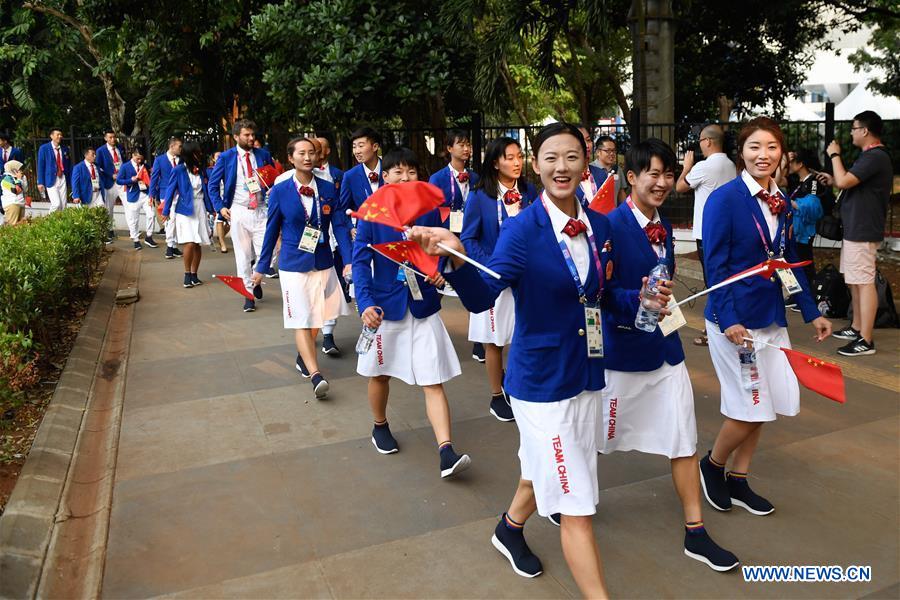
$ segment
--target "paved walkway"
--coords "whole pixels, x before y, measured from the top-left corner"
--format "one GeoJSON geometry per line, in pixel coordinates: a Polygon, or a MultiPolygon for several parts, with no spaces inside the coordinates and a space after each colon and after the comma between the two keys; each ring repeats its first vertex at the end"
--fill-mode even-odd
{"type": "MultiPolygon", "coordinates": [[[[360,326],[355,318],[340,319],[336,335],[345,357],[321,360],[333,390],[326,402],[315,402],[309,384],[295,373],[293,336],[282,329],[279,282],[270,280],[256,314],[241,313],[241,299],[209,274],[234,272],[233,256],[206,251],[201,268],[202,288],[182,289],[180,261],[163,261],[161,250],[144,250],[139,284],[141,296],[135,312],[103,592],[105,597],[277,597],[554,598],[578,595],[561,553],[558,529],[542,518],[528,523],[528,540],[545,565],[544,575],[531,581],[515,576],[489,542],[496,519],[511,497],[518,475],[516,426],[498,422],[487,413],[487,388],[482,366],[469,359],[465,313],[456,299],[445,301],[442,314],[462,361],[464,374],[448,383],[456,447],[472,455],[473,467],[454,481],[440,481],[435,445],[419,389],[393,384],[388,415],[402,452],[389,456],[378,455],[369,442],[371,422],[363,378],[356,376],[353,348],[360,326]]],[[[611,592],[618,597],[848,597],[900,595],[898,492],[900,414],[897,391],[898,341],[896,332],[878,332],[879,354],[850,366],[845,407],[803,390],[801,416],[767,425],[755,463],[754,486],[774,501],[778,511],[761,519],[737,508],[731,515],[705,511],[706,523],[716,539],[737,553],[745,565],[872,565],[873,581],[865,584],[744,583],[739,573],[717,574],[681,554],[681,511],[670,481],[668,460],[632,453],[600,457],[601,504],[595,521],[611,592]]],[[[719,426],[718,384],[706,350],[688,344],[685,350],[695,389],[700,449],[708,448],[719,426]]],[[[792,312],[792,338],[809,340],[809,332],[792,312]]],[[[839,345],[835,339],[819,346],[822,357],[839,345]]],[[[700,307],[690,310],[690,324],[697,326],[700,307]]],[[[682,337],[689,341],[697,331],[685,328],[682,337]]]]}

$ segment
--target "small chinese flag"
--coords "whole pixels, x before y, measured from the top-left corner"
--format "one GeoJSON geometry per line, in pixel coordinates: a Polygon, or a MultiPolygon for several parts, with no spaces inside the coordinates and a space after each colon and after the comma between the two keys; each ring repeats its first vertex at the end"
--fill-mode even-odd
{"type": "Polygon", "coordinates": [[[808,260],[795,263],[790,263],[776,259],[770,259],[747,269],[730,277],[726,280],[734,279],[752,271],[760,270],[755,274],[767,279],[772,277],[777,269],[790,269],[807,266],[813,261],[808,260]]]}
{"type": "Polygon", "coordinates": [[[220,280],[226,285],[238,293],[251,300],[254,300],[254,296],[247,290],[244,281],[241,277],[222,275],[213,275],[213,277],[220,280]]]}
{"type": "Polygon", "coordinates": [[[805,387],[825,397],[840,403],[845,403],[845,385],[841,369],[838,365],[825,361],[795,350],[784,348],[780,348],[785,354],[799,382],[805,387]]]}
{"type": "Polygon", "coordinates": [[[436,273],[438,269],[439,257],[437,256],[428,255],[417,243],[408,240],[402,241],[373,244],[372,247],[386,256],[400,263],[409,263],[422,273],[430,276],[436,273]]]}
{"type": "Polygon", "coordinates": [[[451,212],[451,208],[446,206],[442,206],[438,208],[440,217],[442,223],[446,222],[449,217],[451,212]]]}
{"type": "Polygon", "coordinates": [[[258,176],[261,184],[267,189],[271,189],[274,184],[277,177],[284,172],[284,170],[280,163],[276,162],[275,166],[269,165],[264,165],[256,170],[258,176]]]}
{"type": "Polygon", "coordinates": [[[416,219],[441,206],[444,202],[444,197],[442,191],[434,185],[421,181],[413,181],[382,186],[365,201],[360,206],[358,210],[350,213],[352,217],[365,221],[382,224],[401,231],[412,224],[416,219]]]}
{"type": "Polygon", "coordinates": [[[138,175],[139,180],[145,184],[149,189],[150,183],[150,175],[149,170],[142,166],[138,175]]]}
{"type": "Polygon", "coordinates": [[[615,174],[610,173],[606,178],[590,203],[589,208],[604,215],[609,213],[616,208],[615,195],[615,174]]]}

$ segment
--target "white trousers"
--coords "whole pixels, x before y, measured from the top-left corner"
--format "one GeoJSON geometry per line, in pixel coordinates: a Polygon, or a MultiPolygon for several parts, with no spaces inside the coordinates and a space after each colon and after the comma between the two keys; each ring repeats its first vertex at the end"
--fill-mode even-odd
{"type": "Polygon", "coordinates": [[[68,194],[67,184],[64,176],[62,177],[57,177],[55,184],[52,186],[46,186],[46,191],[50,206],[49,211],[50,213],[65,209],[67,204],[67,192],[68,194]]]}
{"type": "Polygon", "coordinates": [[[128,227],[131,240],[135,242],[139,242],[140,226],[141,218],[140,220],[141,211],[144,211],[145,219],[144,218],[145,228],[148,238],[152,233],[153,209],[148,204],[148,199],[147,195],[142,193],[139,200],[135,202],[125,202],[124,206],[126,222],[128,227]],[[146,227],[150,225],[149,229],[146,227]]]}
{"type": "Polygon", "coordinates": [[[252,264],[259,256],[261,252],[267,220],[267,212],[264,204],[253,210],[234,203],[231,208],[231,235],[233,242],[237,275],[243,279],[247,290],[252,292],[253,286],[250,279],[252,272],[252,264]]]}
{"type": "Polygon", "coordinates": [[[110,217],[113,229],[115,229],[114,211],[117,198],[122,200],[123,208],[127,201],[124,188],[114,183],[111,188],[104,190],[104,198],[106,207],[110,217]]]}
{"type": "Polygon", "coordinates": [[[104,198],[104,194],[102,190],[93,190],[91,200],[88,206],[93,208],[94,207],[104,207],[106,206],[104,198]]]}
{"type": "MultiPolygon", "coordinates": [[[[176,235],[176,227],[174,218],[169,218],[164,225],[166,246],[174,248],[177,244],[176,235]]],[[[156,211],[151,211],[151,217],[150,215],[151,222],[147,225],[154,230],[156,229],[155,215],[153,213],[156,211]]],[[[170,216],[174,213],[174,208],[173,208],[170,216]]]]}

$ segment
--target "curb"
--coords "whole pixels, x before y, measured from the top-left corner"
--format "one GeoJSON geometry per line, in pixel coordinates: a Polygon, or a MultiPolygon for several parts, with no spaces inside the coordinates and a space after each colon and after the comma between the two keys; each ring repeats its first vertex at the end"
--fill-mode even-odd
{"type": "Polygon", "coordinates": [[[35,437],[33,444],[0,522],[0,597],[30,598],[35,596],[62,496],[73,460],[73,456],[85,414],[108,323],[113,309],[115,296],[126,259],[124,253],[116,252],[111,257],[35,437]]]}

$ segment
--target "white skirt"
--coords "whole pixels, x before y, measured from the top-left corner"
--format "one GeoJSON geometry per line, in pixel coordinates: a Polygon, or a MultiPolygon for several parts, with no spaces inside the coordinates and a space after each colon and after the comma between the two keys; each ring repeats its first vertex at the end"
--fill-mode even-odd
{"type": "Polygon", "coordinates": [[[279,270],[279,278],[283,301],[283,320],[285,329],[320,329],[327,321],[350,314],[350,309],[345,301],[337,275],[333,267],[325,270],[304,272],[306,273],[279,270]]]}
{"type": "Polygon", "coordinates": [[[648,372],[605,371],[606,386],[603,391],[603,410],[598,447],[604,454],[632,450],[674,458],[693,456],[696,451],[697,435],[693,393],[689,374],[684,361],[676,365],[665,363],[658,369],[648,372]]]}
{"type": "Polygon", "coordinates": [[[545,517],[555,513],[572,516],[582,516],[595,514],[599,498],[597,466],[597,450],[600,392],[585,390],[573,398],[557,402],[529,402],[511,397],[511,405],[520,434],[519,458],[521,465],[521,478],[532,482],[539,514],[545,517]]]}
{"type": "Polygon", "coordinates": [[[179,200],[174,203],[170,210],[170,215],[173,215],[175,239],[177,244],[194,243],[208,245],[210,244],[210,238],[207,223],[207,213],[202,198],[195,198],[193,202],[193,214],[190,216],[183,215],[175,212],[175,206],[179,200]]]}
{"type": "MultiPolygon", "coordinates": [[[[778,349],[760,345],[756,346],[757,367],[759,374],[759,388],[755,391],[745,390],[742,385],[740,365],[738,357],[738,347],[721,334],[717,325],[707,321],[706,325],[712,361],[721,386],[721,414],[736,420],[750,422],[775,421],[776,415],[793,416],[799,413],[799,384],[784,353],[778,349]]],[[[787,329],[774,324],[762,329],[748,329],[749,337],[781,347],[791,349],[787,329]]]]}
{"type": "Polygon", "coordinates": [[[408,310],[401,321],[384,320],[376,333],[375,340],[369,352],[359,356],[357,372],[364,377],[381,376],[395,377],[410,385],[423,386],[441,384],[461,374],[461,367],[449,335],[437,312],[423,319],[415,318],[408,310]]]}
{"type": "Polygon", "coordinates": [[[487,343],[502,347],[510,345],[515,325],[515,301],[511,289],[506,287],[498,296],[493,307],[480,313],[470,314],[468,340],[474,342],[487,343]]]}

